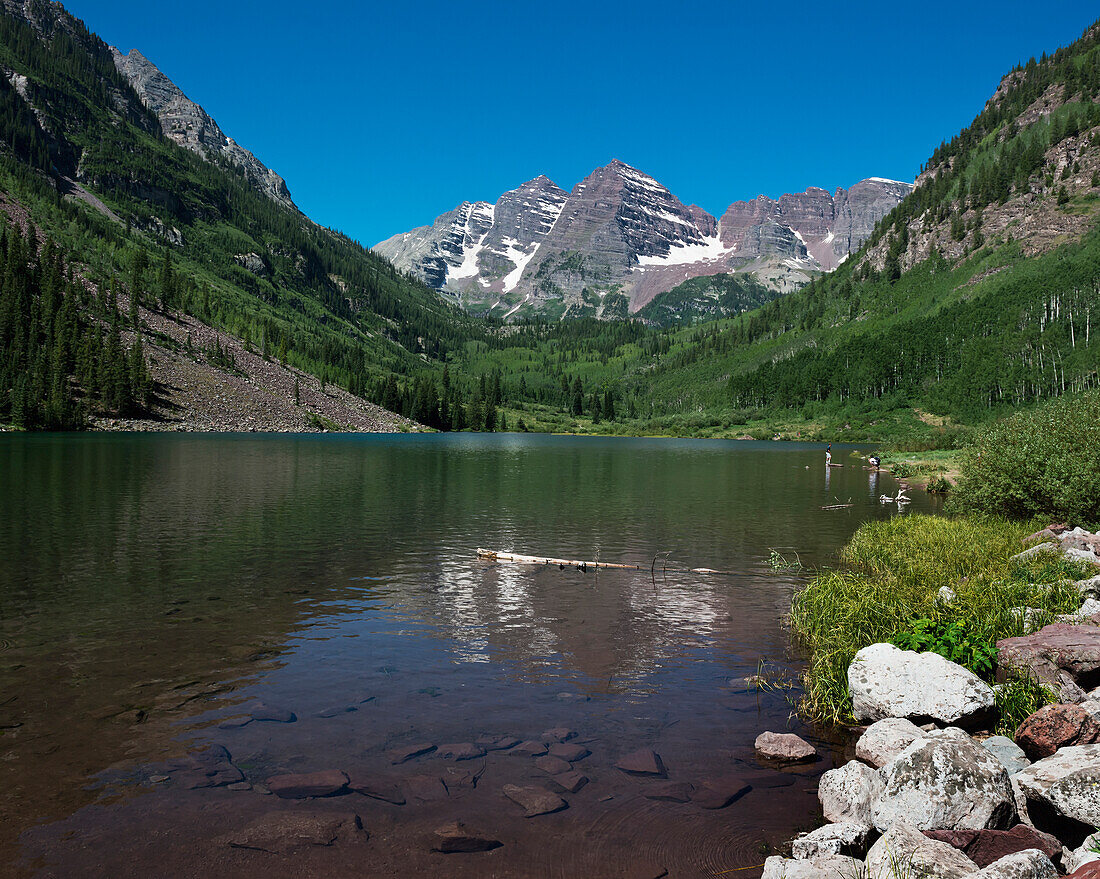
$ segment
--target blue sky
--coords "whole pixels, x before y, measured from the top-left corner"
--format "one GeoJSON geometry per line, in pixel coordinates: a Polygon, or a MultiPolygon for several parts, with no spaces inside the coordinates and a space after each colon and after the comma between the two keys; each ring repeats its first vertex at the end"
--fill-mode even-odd
{"type": "Polygon", "coordinates": [[[969,123],[1013,64],[1074,41],[1100,12],[1077,0],[970,2],[873,3],[609,2],[566,0],[552,4],[477,2],[358,3],[346,0],[151,3],[147,0],[68,0],[67,7],[105,40],[124,51],[136,46],[218,121],[223,130],[284,176],[298,205],[320,223],[338,228],[368,245],[431,220],[464,200],[489,200],[543,172],[567,190],[598,166],[616,157],[654,176],[686,203],[697,203],[718,216],[732,200],[804,190],[810,184],[833,189],[872,175],[911,181],[936,145],[969,123]]]}

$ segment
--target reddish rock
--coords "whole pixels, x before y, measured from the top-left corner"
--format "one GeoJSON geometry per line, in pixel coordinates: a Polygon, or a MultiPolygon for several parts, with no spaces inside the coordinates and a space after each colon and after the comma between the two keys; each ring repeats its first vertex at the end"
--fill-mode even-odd
{"type": "Polygon", "coordinates": [[[366,841],[369,835],[363,828],[359,815],[309,812],[278,812],[261,817],[244,828],[223,838],[230,847],[263,851],[279,854],[288,854],[298,849],[310,846],[328,846],[340,841],[366,841]]]}
{"type": "Polygon", "coordinates": [[[476,739],[475,744],[488,751],[507,750],[514,747],[520,743],[520,739],[512,736],[484,736],[476,739]]]}
{"type": "Polygon", "coordinates": [[[984,868],[1004,856],[1029,849],[1039,849],[1049,858],[1053,859],[1061,854],[1062,848],[1060,841],[1052,835],[1021,824],[1009,831],[987,830],[925,830],[924,835],[932,839],[944,842],[962,851],[979,867],[984,868]]]}
{"type": "Polygon", "coordinates": [[[1040,542],[1049,542],[1056,538],[1057,534],[1050,528],[1046,528],[1033,533],[1023,538],[1021,542],[1025,547],[1033,543],[1040,542]]]}
{"type": "Polygon", "coordinates": [[[271,792],[280,798],[295,799],[332,796],[345,792],[349,781],[348,776],[338,770],[324,770],[312,773],[290,774],[272,777],[267,780],[266,785],[271,792]]]}
{"type": "Polygon", "coordinates": [[[1093,861],[1087,864],[1065,877],[1065,879],[1100,879],[1100,862],[1093,861]]]}
{"type": "Polygon", "coordinates": [[[521,756],[530,756],[537,757],[547,753],[547,747],[544,743],[532,740],[521,743],[513,748],[508,752],[512,755],[521,756]]]}
{"type": "Polygon", "coordinates": [[[397,805],[403,805],[406,801],[398,779],[386,776],[370,775],[352,772],[349,776],[348,788],[351,790],[371,798],[397,805]]]}
{"type": "Polygon", "coordinates": [[[291,711],[287,709],[259,704],[251,712],[252,719],[259,722],[267,722],[290,723],[297,721],[296,715],[291,711]]]}
{"type": "Polygon", "coordinates": [[[574,770],[554,776],[551,780],[553,785],[564,792],[576,793],[590,780],[579,771],[574,770]]]}
{"type": "Polygon", "coordinates": [[[550,755],[545,755],[536,759],[535,764],[541,770],[551,775],[558,775],[571,771],[571,765],[566,761],[550,755]]]}
{"type": "Polygon", "coordinates": [[[659,801],[685,803],[689,801],[695,786],[687,782],[680,782],[668,781],[647,788],[644,795],[648,799],[659,801]]]}
{"type": "Polygon", "coordinates": [[[1060,748],[1069,745],[1082,745],[1100,742],[1100,723],[1083,706],[1071,704],[1056,704],[1043,707],[1027,718],[1015,732],[1015,741],[1033,761],[1053,755],[1060,748]]]}
{"type": "Polygon", "coordinates": [[[727,777],[707,780],[696,790],[691,799],[694,804],[702,808],[711,810],[724,808],[748,792],[752,788],[739,777],[727,777]]]}
{"type": "Polygon", "coordinates": [[[558,811],[566,808],[568,804],[562,798],[551,792],[539,787],[521,787],[513,785],[505,785],[502,789],[503,795],[525,809],[525,817],[533,817],[558,811]]]}
{"type": "Polygon", "coordinates": [[[577,731],[563,727],[556,727],[546,731],[539,737],[544,743],[557,742],[559,743],[568,741],[577,737],[577,731]]]}
{"type": "Polygon", "coordinates": [[[439,776],[433,775],[416,775],[407,779],[405,783],[410,798],[422,802],[429,802],[447,798],[449,794],[445,784],[439,776]]]}
{"type": "Polygon", "coordinates": [[[503,846],[500,841],[468,829],[463,823],[456,821],[439,828],[435,832],[432,850],[444,853],[470,853],[487,851],[503,846]]]}
{"type": "Polygon", "coordinates": [[[557,743],[559,744],[550,745],[548,753],[553,756],[571,763],[581,760],[590,755],[590,751],[582,745],[557,743]]]}
{"type": "Polygon", "coordinates": [[[814,747],[796,735],[787,733],[776,733],[768,731],[761,734],[755,741],[755,749],[760,755],[770,759],[792,762],[804,762],[814,760],[817,756],[817,752],[814,747]]]}
{"type": "Polygon", "coordinates": [[[1090,690],[1100,682],[1100,628],[1062,623],[1053,623],[1032,634],[997,641],[999,668],[1032,673],[1039,681],[1052,687],[1057,692],[1061,691],[1060,672],[1065,672],[1084,690],[1090,690]]]}
{"type": "Polygon", "coordinates": [[[439,746],[437,751],[438,755],[444,758],[451,758],[459,761],[473,759],[484,756],[486,752],[484,748],[474,743],[464,743],[444,744],[439,746]]]}
{"type": "Polygon", "coordinates": [[[411,745],[393,749],[387,752],[387,756],[393,765],[397,765],[419,756],[430,753],[435,750],[435,746],[430,743],[419,743],[411,745]]]}
{"type": "Polygon", "coordinates": [[[663,762],[657,753],[648,749],[641,749],[623,757],[615,764],[618,769],[629,774],[655,776],[665,776],[666,772],[663,762]]]}

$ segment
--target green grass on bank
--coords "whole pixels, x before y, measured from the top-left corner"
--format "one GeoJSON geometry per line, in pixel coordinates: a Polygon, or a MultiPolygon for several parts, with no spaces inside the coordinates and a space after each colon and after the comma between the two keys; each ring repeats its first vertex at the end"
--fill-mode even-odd
{"type": "MultiPolygon", "coordinates": [[[[1032,607],[1050,616],[1077,611],[1082,599],[1071,581],[1091,575],[1090,566],[1047,555],[1022,564],[1009,564],[1009,558],[1021,551],[1021,538],[1047,523],[1038,521],[1015,522],[989,517],[946,518],[914,515],[863,525],[842,553],[840,569],[818,575],[795,598],[791,615],[793,631],[811,655],[805,681],[805,711],[817,720],[834,723],[854,722],[846,672],[857,651],[873,643],[894,641],[920,627],[919,621],[926,620],[943,630],[952,624],[974,644],[993,645],[998,639],[1024,634],[1024,620],[1011,611],[1017,607],[1032,607]],[[942,586],[949,586],[957,596],[947,604],[936,598],[942,586]]],[[[1009,687],[1002,698],[1019,701],[1022,688],[1009,687]]],[[[1008,727],[1023,717],[1007,717],[1002,725],[1008,727]]],[[[1026,702],[1009,713],[1017,714],[1033,703],[1026,702]]],[[[972,669],[990,679],[988,669],[972,669]]]]}

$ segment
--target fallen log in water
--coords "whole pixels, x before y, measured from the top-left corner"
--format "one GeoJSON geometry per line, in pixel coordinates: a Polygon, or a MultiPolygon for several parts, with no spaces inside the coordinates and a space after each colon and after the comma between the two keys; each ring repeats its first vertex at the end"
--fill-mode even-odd
{"type": "Polygon", "coordinates": [[[523,564],[568,566],[584,569],[591,568],[642,570],[641,566],[625,564],[541,557],[494,551],[478,548],[477,556],[482,559],[523,564]]]}
{"type": "MultiPolygon", "coordinates": [[[[565,559],[517,554],[477,548],[477,554],[478,558],[491,561],[547,566],[556,565],[562,568],[567,567],[574,567],[584,571],[589,568],[600,569],[644,570],[643,566],[627,564],[565,559]]],[[[729,572],[700,567],[689,569],[689,573],[706,574],[728,574],[729,572]]],[[[651,569],[651,574],[655,569],[656,561],[663,554],[659,554],[654,559],[651,569]]]]}

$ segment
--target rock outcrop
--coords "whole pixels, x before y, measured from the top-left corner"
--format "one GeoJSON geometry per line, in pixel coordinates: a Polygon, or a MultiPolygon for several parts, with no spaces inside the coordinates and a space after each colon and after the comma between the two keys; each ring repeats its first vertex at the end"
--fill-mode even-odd
{"type": "Polygon", "coordinates": [[[171,80],[136,48],[125,54],[112,47],[115,66],[127,79],[145,105],[154,112],[160,121],[164,134],[181,146],[207,158],[222,158],[237,166],[256,189],[285,207],[297,211],[284,179],[225,134],[204,109],[186,96],[171,80]]]}
{"type": "Polygon", "coordinates": [[[625,317],[689,278],[744,271],[783,293],[799,287],[816,272],[833,270],[872,233],[875,223],[912,190],[911,185],[873,177],[831,194],[819,187],[773,199],[764,196],[730,205],[720,221],[696,205],[685,205],[651,176],[617,160],[594,171],[567,193],[543,175],[498,198],[496,204],[468,202],[436,218],[433,224],[399,234],[376,245],[375,250],[440,291],[457,297],[469,308],[508,316],[521,312],[625,317]]]}

